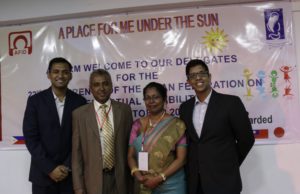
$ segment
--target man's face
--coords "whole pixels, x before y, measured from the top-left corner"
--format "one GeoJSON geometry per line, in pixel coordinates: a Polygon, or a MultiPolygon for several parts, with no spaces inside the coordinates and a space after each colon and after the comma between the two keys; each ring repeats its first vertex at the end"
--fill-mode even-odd
{"type": "Polygon", "coordinates": [[[90,89],[92,93],[94,98],[100,103],[102,104],[106,102],[109,99],[112,92],[112,84],[108,76],[104,75],[98,75],[96,74],[92,76],[90,83],[90,89]]]}
{"type": "Polygon", "coordinates": [[[72,74],[68,64],[64,63],[55,63],[50,70],[47,75],[47,76],[51,83],[53,88],[56,89],[66,89],[70,80],[72,79],[72,74]]]}
{"type": "Polygon", "coordinates": [[[206,94],[210,92],[211,86],[211,75],[200,65],[199,65],[192,67],[189,71],[188,78],[187,82],[191,85],[194,90],[195,90],[196,94],[206,94]]]}

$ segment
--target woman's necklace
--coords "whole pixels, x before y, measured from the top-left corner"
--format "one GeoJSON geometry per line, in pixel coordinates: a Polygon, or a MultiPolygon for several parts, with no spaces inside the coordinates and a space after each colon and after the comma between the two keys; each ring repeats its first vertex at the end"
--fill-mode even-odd
{"type": "Polygon", "coordinates": [[[159,118],[157,122],[153,123],[152,122],[150,118],[150,115],[149,118],[149,124],[150,128],[152,128],[156,127],[156,126],[162,119],[165,115],[166,111],[164,111],[160,118],[159,118]]]}

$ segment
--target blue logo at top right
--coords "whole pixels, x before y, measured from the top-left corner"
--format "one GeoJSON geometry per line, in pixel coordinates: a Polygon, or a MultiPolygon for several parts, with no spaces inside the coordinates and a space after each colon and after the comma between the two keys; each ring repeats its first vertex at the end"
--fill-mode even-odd
{"type": "Polygon", "coordinates": [[[268,9],[264,11],[265,20],[266,38],[268,40],[276,40],[285,39],[285,35],[283,17],[283,12],[282,8],[278,8],[280,9],[268,9]]]}

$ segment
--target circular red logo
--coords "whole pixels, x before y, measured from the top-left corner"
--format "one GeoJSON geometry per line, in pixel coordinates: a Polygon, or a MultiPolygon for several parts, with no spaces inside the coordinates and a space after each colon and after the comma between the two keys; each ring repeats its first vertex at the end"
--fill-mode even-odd
{"type": "Polygon", "coordinates": [[[280,127],[276,127],[278,128],[275,128],[274,133],[275,136],[279,138],[283,137],[285,132],[286,131],[282,128],[280,127]]]}

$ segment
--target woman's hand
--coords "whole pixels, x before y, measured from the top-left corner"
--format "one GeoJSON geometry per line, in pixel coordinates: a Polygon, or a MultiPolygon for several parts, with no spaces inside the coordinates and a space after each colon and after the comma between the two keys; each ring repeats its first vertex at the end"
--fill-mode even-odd
{"type": "Polygon", "coordinates": [[[139,181],[139,183],[143,184],[146,180],[146,177],[142,175],[139,171],[137,171],[134,173],[134,177],[139,181]]]}
{"type": "Polygon", "coordinates": [[[163,182],[163,180],[161,176],[157,176],[153,177],[149,177],[149,178],[147,177],[143,184],[144,186],[150,189],[154,189],[158,186],[163,182]]]}

